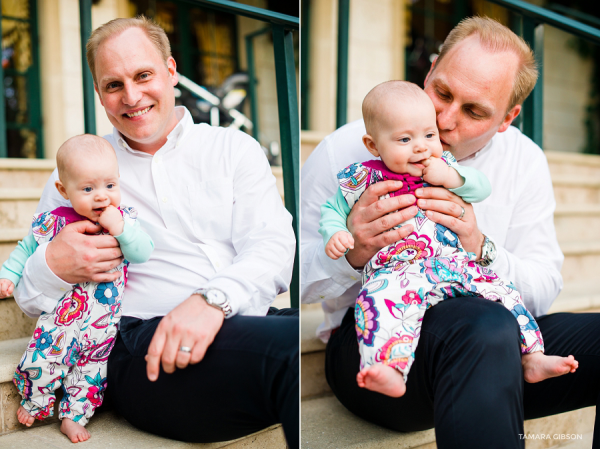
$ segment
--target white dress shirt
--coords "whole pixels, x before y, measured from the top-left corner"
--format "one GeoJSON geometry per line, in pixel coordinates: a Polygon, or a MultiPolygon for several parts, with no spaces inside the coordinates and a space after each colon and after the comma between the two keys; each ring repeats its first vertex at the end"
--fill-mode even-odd
{"type": "MultiPolygon", "coordinates": [[[[179,106],[176,111],[179,122],[168,136],[166,144],[153,155],[131,149],[116,129],[105,137],[112,145],[118,157],[123,204],[137,208],[139,222],[156,244],[148,263],[130,264],[123,304],[123,315],[145,319],[165,315],[199,288],[218,288],[227,294],[233,310],[232,315],[265,315],[276,295],[287,290],[291,277],[295,248],[295,239],[291,223],[291,216],[283,206],[271,169],[261,148],[255,140],[239,131],[202,124],[195,125],[188,110],[179,106]]],[[[47,244],[40,246],[26,264],[24,275],[15,292],[15,297],[22,310],[31,317],[53,310],[57,302],[72,285],[61,280],[48,268],[45,258],[47,244]]],[[[37,211],[52,210],[60,206],[71,206],[59,194],[53,183],[59,178],[56,169],[46,185],[37,211]]]]}
{"type": "MultiPolygon", "coordinates": [[[[481,170],[491,180],[492,194],[484,201],[473,205],[479,229],[496,243],[497,258],[490,266],[501,278],[512,281],[521,295],[528,309],[535,317],[545,314],[562,288],[561,266],[564,258],[558,244],[554,227],[553,215],[556,205],[547,161],[541,149],[513,126],[503,133],[497,133],[483,149],[458,163],[481,170]]],[[[319,233],[320,206],[335,193],[338,186],[336,175],[339,170],[353,163],[373,159],[362,143],[362,136],[366,133],[363,121],[357,120],[344,126],[325,138],[316,148],[303,166],[301,180],[302,203],[301,208],[301,283],[303,303],[321,302],[325,313],[325,321],[316,332],[326,342],[331,330],[339,326],[348,307],[353,307],[361,286],[360,272],[352,268],[344,257],[334,261],[325,255],[322,238],[319,233]]]]}

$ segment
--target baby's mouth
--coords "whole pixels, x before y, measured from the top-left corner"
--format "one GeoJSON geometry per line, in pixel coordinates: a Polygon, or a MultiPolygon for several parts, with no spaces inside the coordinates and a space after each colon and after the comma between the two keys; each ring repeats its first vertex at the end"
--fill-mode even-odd
{"type": "Polygon", "coordinates": [[[102,207],[100,208],[94,208],[93,211],[99,214],[100,214],[106,210],[106,207],[102,207]]]}

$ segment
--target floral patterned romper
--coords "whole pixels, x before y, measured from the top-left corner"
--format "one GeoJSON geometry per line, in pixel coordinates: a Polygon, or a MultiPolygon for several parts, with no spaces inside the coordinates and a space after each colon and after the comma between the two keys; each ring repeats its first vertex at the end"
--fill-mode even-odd
{"type": "MultiPolygon", "coordinates": [[[[425,311],[444,299],[455,297],[475,296],[502,303],[516,318],[520,326],[523,353],[543,351],[543,342],[539,328],[533,317],[525,307],[515,287],[499,278],[491,269],[476,264],[474,254],[464,250],[456,234],[445,227],[430,221],[420,208],[416,216],[399,225],[412,224],[415,229],[409,236],[382,249],[368,262],[363,271],[363,287],[357,299],[355,309],[356,330],[361,358],[361,368],[379,363],[394,367],[403,374],[405,381],[412,364],[419,339],[422,321],[425,311]]],[[[352,207],[369,185],[390,179],[403,181],[402,189],[391,194],[395,196],[408,193],[427,184],[419,177],[391,172],[380,159],[351,165],[338,173],[339,186],[348,205],[352,207]]],[[[451,166],[457,163],[450,153],[445,153],[443,159],[451,166]]]]}
{"type": "MultiPolygon", "coordinates": [[[[59,419],[68,418],[85,426],[96,408],[101,405],[107,384],[107,359],[114,344],[121,313],[121,301],[125,287],[128,262],[124,260],[120,265],[111,271],[122,270],[124,275],[114,282],[102,283],[89,282],[77,284],[60,300],[52,313],[42,313],[37,322],[35,331],[15,372],[13,381],[22,397],[21,405],[35,418],[42,419],[54,415],[55,391],[62,384],[64,395],[60,402],[59,419]]],[[[38,244],[49,242],[69,223],[88,219],[77,214],[72,208],[62,207],[50,212],[45,212],[35,216],[32,226],[34,237],[38,244]]],[[[137,216],[135,209],[122,207],[121,212],[125,221],[133,225],[137,216]]]]}

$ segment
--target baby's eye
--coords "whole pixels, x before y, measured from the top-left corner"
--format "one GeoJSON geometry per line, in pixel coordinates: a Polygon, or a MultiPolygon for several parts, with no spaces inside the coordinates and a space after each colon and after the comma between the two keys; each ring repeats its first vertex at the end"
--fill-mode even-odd
{"type": "Polygon", "coordinates": [[[410,138],[406,137],[402,138],[399,140],[403,143],[408,143],[410,140],[410,138]]]}
{"type": "Polygon", "coordinates": [[[92,188],[90,187],[85,187],[83,190],[88,193],[92,191],[92,188]]]}
{"type": "Polygon", "coordinates": [[[114,184],[110,183],[112,184],[108,184],[107,187],[108,189],[112,189],[114,186],[114,184]]]}
{"type": "Polygon", "coordinates": [[[430,133],[426,135],[426,138],[433,138],[434,136],[434,134],[432,133],[430,133]]]}

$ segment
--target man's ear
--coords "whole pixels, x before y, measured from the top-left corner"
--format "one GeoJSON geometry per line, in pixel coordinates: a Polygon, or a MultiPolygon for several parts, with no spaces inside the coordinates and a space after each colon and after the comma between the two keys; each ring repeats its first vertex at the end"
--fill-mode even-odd
{"type": "Polygon", "coordinates": [[[95,82],[94,84],[94,88],[98,96],[100,102],[102,106],[104,106],[101,95],[100,94],[98,90],[98,88],[95,82]]]}
{"type": "Polygon", "coordinates": [[[368,151],[376,157],[379,157],[379,153],[376,147],[375,141],[373,139],[369,134],[367,134],[363,136],[362,140],[368,151]]]}
{"type": "Polygon", "coordinates": [[[433,61],[426,77],[424,82],[424,86],[426,86],[427,85],[429,76],[430,76],[433,71],[438,58],[437,56],[433,61]]]}
{"type": "Polygon", "coordinates": [[[64,186],[60,180],[59,180],[55,182],[55,185],[58,191],[62,197],[68,200],[69,200],[66,190],[64,186]]]}
{"type": "Polygon", "coordinates": [[[172,81],[172,85],[175,86],[178,84],[178,75],[176,67],[176,62],[174,58],[170,56],[167,60],[167,68],[171,77],[172,81]]]}
{"type": "Polygon", "coordinates": [[[497,132],[501,133],[502,132],[506,131],[513,121],[519,114],[522,108],[522,106],[520,105],[516,105],[507,113],[500,127],[497,132]]]}

